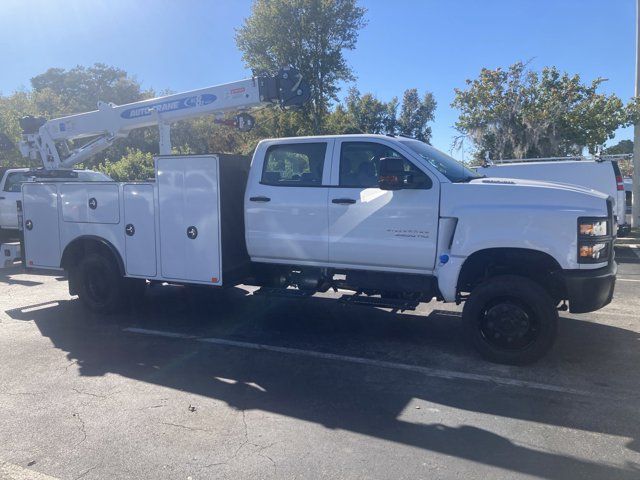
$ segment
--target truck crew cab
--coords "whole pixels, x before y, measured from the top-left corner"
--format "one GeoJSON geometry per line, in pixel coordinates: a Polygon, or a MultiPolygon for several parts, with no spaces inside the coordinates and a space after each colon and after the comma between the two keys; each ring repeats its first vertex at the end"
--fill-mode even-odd
{"type": "Polygon", "coordinates": [[[611,302],[617,267],[613,257],[614,225],[612,201],[607,195],[567,185],[520,180],[484,178],[433,147],[414,139],[379,135],[347,135],[272,139],[260,142],[251,160],[225,155],[193,156],[160,155],[156,160],[156,183],[27,184],[23,187],[24,233],[27,266],[67,270],[70,290],[91,310],[104,313],[118,309],[133,291],[142,291],[147,280],[223,287],[244,284],[261,286],[258,293],[301,297],[335,288],[354,291],[342,301],[405,310],[427,301],[465,302],[463,314],[466,335],[484,358],[501,363],[522,364],[537,360],[549,350],[556,335],[559,308],[579,313],[594,311],[611,302]]]}

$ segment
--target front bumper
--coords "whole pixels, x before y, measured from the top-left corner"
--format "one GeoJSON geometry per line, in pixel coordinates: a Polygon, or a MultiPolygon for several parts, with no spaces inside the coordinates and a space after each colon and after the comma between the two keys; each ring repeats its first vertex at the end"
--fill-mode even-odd
{"type": "Polygon", "coordinates": [[[611,302],[613,295],[617,270],[617,265],[615,261],[611,260],[608,266],[602,268],[590,270],[564,270],[563,275],[569,302],[569,311],[572,313],[585,313],[597,310],[603,307],[611,302]]]}

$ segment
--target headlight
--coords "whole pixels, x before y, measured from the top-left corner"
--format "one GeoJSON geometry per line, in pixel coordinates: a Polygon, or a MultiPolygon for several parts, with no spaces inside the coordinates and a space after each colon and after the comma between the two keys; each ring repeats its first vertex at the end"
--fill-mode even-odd
{"type": "Polygon", "coordinates": [[[585,237],[597,237],[604,236],[608,235],[608,220],[604,219],[580,219],[579,224],[579,235],[585,237]]]}
{"type": "Polygon", "coordinates": [[[591,218],[582,217],[578,219],[578,263],[600,263],[608,261],[611,255],[612,243],[610,219],[601,217],[591,218]]]}
{"type": "Polygon", "coordinates": [[[607,260],[609,255],[609,242],[600,242],[602,243],[581,244],[579,248],[579,261],[584,262],[590,262],[595,263],[602,262],[607,260]]]}

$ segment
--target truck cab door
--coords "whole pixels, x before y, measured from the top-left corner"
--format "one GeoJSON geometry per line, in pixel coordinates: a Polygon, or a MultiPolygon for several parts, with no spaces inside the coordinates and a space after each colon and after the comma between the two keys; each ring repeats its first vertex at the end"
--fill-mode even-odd
{"type": "Polygon", "coordinates": [[[328,207],[329,211],[329,264],[372,270],[401,271],[409,273],[430,273],[434,267],[436,253],[439,212],[439,183],[424,167],[404,156],[393,148],[393,144],[370,140],[360,141],[336,140],[328,207]],[[378,188],[378,177],[380,158],[397,157],[402,159],[410,181],[405,189],[390,191],[378,188]]]}
{"type": "Polygon", "coordinates": [[[328,260],[328,225],[327,200],[333,139],[315,138],[273,143],[259,146],[253,161],[245,197],[245,220],[247,249],[253,261],[294,264],[326,264],[328,260]]]}

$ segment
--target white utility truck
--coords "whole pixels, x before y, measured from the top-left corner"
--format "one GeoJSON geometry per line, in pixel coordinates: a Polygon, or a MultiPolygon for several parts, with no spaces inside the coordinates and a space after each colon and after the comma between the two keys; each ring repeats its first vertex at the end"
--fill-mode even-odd
{"type": "MultiPolygon", "coordinates": [[[[300,298],[333,289],[348,289],[355,293],[341,297],[346,302],[403,310],[434,299],[464,304],[463,320],[468,337],[485,359],[518,365],[536,360],[550,348],[556,335],[559,309],[579,313],[596,310],[611,302],[615,281],[613,201],[606,195],[571,186],[531,181],[484,178],[425,143],[405,137],[377,135],[320,136],[272,139],[259,142],[252,159],[227,155],[171,156],[166,130],[162,154],[157,157],[155,183],[28,183],[23,186],[24,241],[27,266],[66,270],[70,288],[92,312],[112,312],[128,302],[132,294],[142,292],[147,281],[228,287],[240,284],[260,286],[256,293],[300,298]]],[[[303,102],[306,86],[281,74],[276,78],[247,80],[243,83],[212,87],[211,93],[184,94],[125,106],[102,106],[99,111],[50,121],[25,134],[23,151],[57,167],[71,166],[82,151],[71,152],[64,160],[50,141],[103,131],[106,137],[157,121],[166,126],[172,112],[184,117],[208,112],[187,106],[201,104],[195,97],[223,100],[216,111],[249,107],[276,100],[285,106],[303,102]],[[163,106],[176,101],[176,111],[163,106]]]]}
{"type": "Polygon", "coordinates": [[[571,184],[602,192],[610,196],[614,203],[614,216],[616,220],[618,236],[625,236],[630,233],[631,227],[626,218],[626,201],[622,174],[618,164],[618,159],[628,158],[628,155],[602,155],[589,160],[583,157],[560,157],[502,160],[476,168],[477,172],[489,177],[510,178],[517,178],[571,184]]]}

